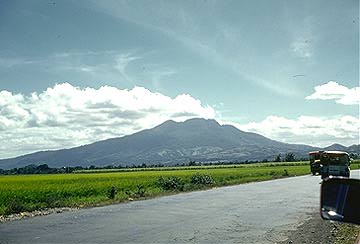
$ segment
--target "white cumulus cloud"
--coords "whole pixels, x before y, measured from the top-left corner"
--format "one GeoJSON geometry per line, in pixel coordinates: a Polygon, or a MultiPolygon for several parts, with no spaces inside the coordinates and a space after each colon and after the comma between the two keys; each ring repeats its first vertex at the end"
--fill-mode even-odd
{"type": "Polygon", "coordinates": [[[347,105],[358,105],[360,102],[360,87],[349,88],[345,86],[341,85],[334,81],[328,81],[330,82],[315,87],[314,89],[314,93],[306,97],[306,99],[311,100],[335,100],[335,102],[340,104],[347,105]]]}
{"type": "Polygon", "coordinates": [[[63,82],[40,93],[33,93],[29,95],[15,94],[8,91],[0,91],[0,141],[5,142],[0,145],[0,159],[34,151],[72,147],[108,138],[126,135],[143,129],[150,128],[170,119],[177,121],[183,121],[192,117],[214,118],[216,114],[214,109],[207,105],[203,105],[201,101],[187,94],[182,94],[172,98],[159,93],[152,92],[142,87],[136,87],[130,90],[104,86],[98,89],[90,88],[79,88],[63,82]]]}
{"type": "Polygon", "coordinates": [[[344,116],[338,116],[330,118],[310,116],[300,116],[294,119],[291,119],[279,116],[272,116],[274,115],[266,117],[263,121],[257,122],[252,122],[245,124],[241,124],[231,123],[235,126],[242,130],[252,132],[259,133],[269,138],[287,143],[299,143],[323,147],[335,143],[340,143],[346,145],[359,144],[360,119],[355,117],[346,115],[344,116]]]}

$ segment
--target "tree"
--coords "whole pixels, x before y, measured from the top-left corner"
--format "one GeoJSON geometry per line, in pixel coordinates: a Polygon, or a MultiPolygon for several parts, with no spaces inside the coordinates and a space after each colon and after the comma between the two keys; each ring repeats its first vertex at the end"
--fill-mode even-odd
{"type": "Polygon", "coordinates": [[[290,152],[286,154],[285,157],[285,161],[288,162],[294,162],[295,161],[295,157],[294,153],[290,152]]]}
{"type": "Polygon", "coordinates": [[[274,162],[281,162],[281,154],[279,154],[275,157],[274,162]]]}
{"type": "Polygon", "coordinates": [[[188,164],[188,166],[196,166],[197,165],[195,161],[190,161],[188,164]]]}
{"type": "Polygon", "coordinates": [[[354,159],[358,159],[359,157],[360,156],[356,153],[350,153],[349,157],[350,155],[350,158],[354,159]]]}

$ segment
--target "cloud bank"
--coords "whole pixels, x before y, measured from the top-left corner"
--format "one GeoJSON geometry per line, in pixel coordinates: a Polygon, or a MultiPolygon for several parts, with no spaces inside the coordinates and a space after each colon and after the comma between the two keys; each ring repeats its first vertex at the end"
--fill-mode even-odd
{"type": "Polygon", "coordinates": [[[341,85],[334,81],[328,81],[330,82],[314,87],[315,92],[314,93],[306,97],[306,99],[311,100],[335,100],[336,103],[346,105],[359,105],[360,103],[360,87],[349,88],[345,86],[341,85]]]}
{"type": "MultiPolygon", "coordinates": [[[[348,145],[359,144],[360,119],[354,116],[342,115],[332,117],[300,116],[294,119],[274,115],[268,116],[262,121],[239,124],[221,119],[221,114],[212,107],[187,94],[182,94],[173,98],[156,92],[152,92],[142,87],[136,87],[130,90],[117,88],[109,86],[103,86],[97,89],[91,88],[79,88],[67,83],[63,83],[47,89],[40,93],[33,93],[28,95],[14,94],[6,90],[0,91],[0,141],[0,158],[5,158],[42,150],[68,148],[106,139],[130,134],[144,129],[151,128],[167,120],[183,121],[194,117],[213,118],[220,120],[224,124],[231,124],[242,130],[261,134],[272,139],[288,143],[301,143],[318,146],[327,146],[333,143],[348,145]]],[[[350,89],[333,82],[315,88],[315,92],[308,100],[323,97],[347,104],[353,104],[357,98],[350,95],[358,89],[350,89]],[[328,88],[336,86],[337,90],[328,88]]]]}
{"type": "Polygon", "coordinates": [[[25,153],[42,150],[72,147],[104,139],[126,135],[143,129],[150,128],[170,119],[180,121],[195,117],[215,118],[215,110],[207,105],[203,105],[201,101],[187,94],[182,94],[172,98],[159,93],[152,92],[142,87],[136,87],[130,90],[124,90],[108,86],[103,86],[98,89],[88,88],[82,89],[67,83],[61,83],[40,93],[33,93],[29,95],[15,94],[4,90],[0,92],[0,141],[5,142],[0,145],[0,158],[10,157],[25,153]]]}
{"type": "Polygon", "coordinates": [[[340,143],[346,145],[359,144],[360,119],[352,116],[338,116],[331,118],[308,116],[300,116],[295,119],[289,119],[284,117],[271,115],[267,117],[262,121],[258,122],[251,122],[243,125],[237,124],[232,124],[242,130],[259,133],[272,139],[288,143],[299,143],[323,147],[335,143],[340,143]]]}

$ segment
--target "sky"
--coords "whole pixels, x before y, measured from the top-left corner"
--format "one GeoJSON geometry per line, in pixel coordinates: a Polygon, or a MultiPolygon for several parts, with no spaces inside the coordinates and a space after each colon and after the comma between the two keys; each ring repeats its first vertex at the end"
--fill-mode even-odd
{"type": "Polygon", "coordinates": [[[12,157],[41,150],[48,150],[73,147],[109,138],[127,135],[144,129],[151,128],[167,120],[183,121],[195,117],[215,119],[222,124],[231,124],[242,130],[254,132],[282,142],[324,146],[339,143],[347,146],[359,143],[360,122],[359,117],[360,90],[359,83],[359,0],[305,0],[301,1],[273,0],[224,0],[144,1],[134,0],[75,1],[67,0],[32,1],[2,0],[0,4],[0,142],[0,158],[12,157]]]}

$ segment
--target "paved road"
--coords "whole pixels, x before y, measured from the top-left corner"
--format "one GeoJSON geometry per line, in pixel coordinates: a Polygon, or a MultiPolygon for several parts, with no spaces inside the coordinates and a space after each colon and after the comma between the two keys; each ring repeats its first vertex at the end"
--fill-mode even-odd
{"type": "MultiPolygon", "coordinates": [[[[0,243],[142,243],[274,243],[285,239],[287,231],[294,229],[308,218],[311,213],[318,211],[319,203],[320,177],[307,175],[298,177],[219,188],[205,191],[187,193],[148,200],[81,210],[31,218],[4,224],[0,224],[0,243]]],[[[352,177],[360,178],[360,171],[352,171],[352,177]]]]}

